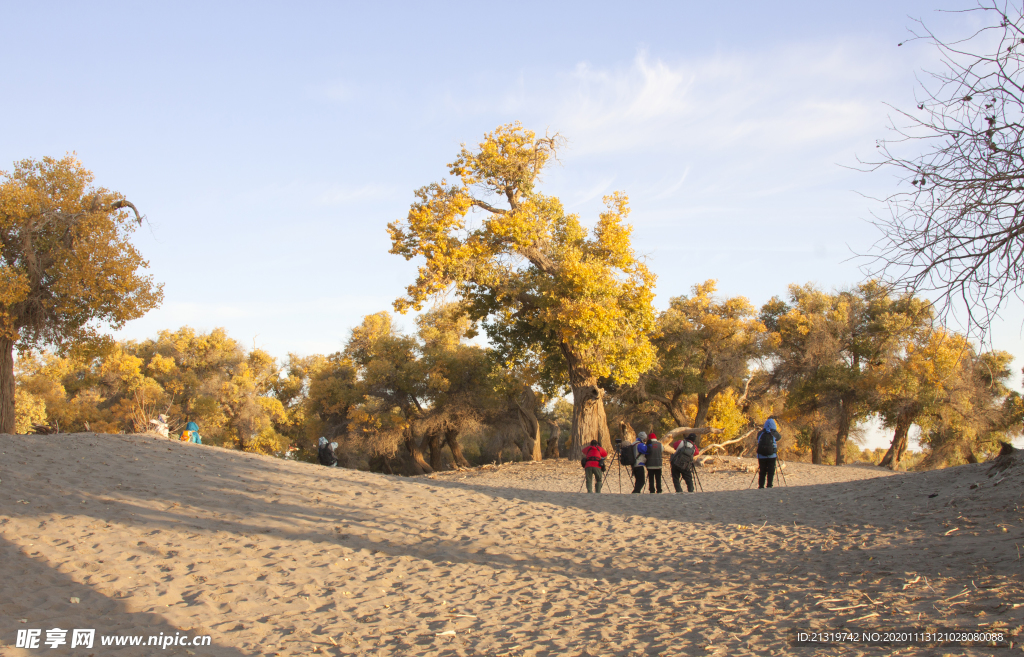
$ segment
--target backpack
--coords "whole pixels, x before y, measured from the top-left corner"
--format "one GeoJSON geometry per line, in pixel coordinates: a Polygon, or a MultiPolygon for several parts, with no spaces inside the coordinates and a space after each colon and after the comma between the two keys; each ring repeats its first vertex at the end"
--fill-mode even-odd
{"type": "Polygon", "coordinates": [[[318,448],[318,457],[321,465],[329,467],[336,465],[338,461],[329,442],[318,448]]]}
{"type": "Polygon", "coordinates": [[[758,436],[757,445],[757,453],[759,456],[770,457],[776,454],[776,446],[774,437],[770,431],[762,430],[758,436]]]}
{"type": "Polygon", "coordinates": [[[679,446],[675,452],[670,458],[670,464],[680,470],[687,470],[692,464],[695,451],[695,447],[690,441],[683,439],[679,446]]]}
{"type": "Polygon", "coordinates": [[[636,455],[634,445],[623,445],[619,447],[619,461],[621,465],[631,467],[635,465],[636,455]]]}
{"type": "MultiPolygon", "coordinates": [[[[587,467],[588,462],[592,462],[597,461],[599,465],[590,467],[600,467],[603,473],[606,469],[605,462],[605,458],[599,457],[597,452],[590,456],[584,455],[581,459],[581,466],[585,468],[587,467]]],[[[585,451],[593,446],[589,446],[583,450],[585,451]]]]}

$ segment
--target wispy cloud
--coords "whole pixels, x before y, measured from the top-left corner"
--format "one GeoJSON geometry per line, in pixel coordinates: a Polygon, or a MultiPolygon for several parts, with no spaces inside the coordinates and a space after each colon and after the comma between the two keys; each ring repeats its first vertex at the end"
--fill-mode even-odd
{"type": "Polygon", "coordinates": [[[323,189],[315,198],[320,206],[341,206],[353,203],[384,198],[397,192],[394,187],[375,183],[371,183],[357,186],[337,185],[330,185],[327,189],[323,189]]]}
{"type": "Polygon", "coordinates": [[[670,63],[641,50],[628,67],[601,70],[583,62],[564,79],[567,90],[553,109],[559,129],[571,136],[574,153],[585,155],[633,151],[638,148],[675,149],[787,148],[829,140],[876,124],[882,102],[867,100],[862,87],[883,82],[889,77],[881,60],[864,56],[865,44],[807,45],[763,53],[717,55],[711,58],[670,63]]]}
{"type": "Polygon", "coordinates": [[[334,80],[313,87],[310,91],[310,95],[315,98],[320,98],[343,103],[356,99],[357,95],[355,87],[352,83],[334,80]]]}
{"type": "Polygon", "coordinates": [[[286,203],[292,207],[299,206],[322,208],[333,208],[382,199],[396,193],[407,192],[407,190],[399,190],[395,186],[374,182],[367,182],[359,184],[351,184],[324,182],[312,180],[296,180],[261,186],[254,189],[248,189],[237,198],[239,202],[261,205],[279,203],[286,203]]]}
{"type": "Polygon", "coordinates": [[[682,187],[690,173],[691,168],[687,166],[679,180],[661,192],[652,197],[653,200],[659,200],[671,197],[673,195],[682,187]]]}
{"type": "Polygon", "coordinates": [[[591,187],[582,189],[576,193],[571,201],[567,203],[567,208],[573,208],[588,203],[605,195],[611,191],[611,187],[615,179],[615,176],[610,176],[602,179],[591,187]]]}

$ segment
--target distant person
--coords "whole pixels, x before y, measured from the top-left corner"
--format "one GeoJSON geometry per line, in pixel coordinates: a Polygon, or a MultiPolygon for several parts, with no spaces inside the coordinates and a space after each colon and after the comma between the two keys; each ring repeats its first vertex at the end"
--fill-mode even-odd
{"type": "Polygon", "coordinates": [[[647,443],[647,456],[645,465],[647,469],[649,489],[650,494],[662,494],[662,476],[663,446],[652,433],[648,438],[647,443]]]}
{"type": "Polygon", "coordinates": [[[634,488],[632,493],[637,494],[642,493],[646,482],[646,467],[645,467],[647,456],[647,435],[643,432],[636,433],[636,441],[625,447],[633,450],[634,464],[632,468],[632,472],[634,479],[634,488]]]}
{"type": "Polygon", "coordinates": [[[320,464],[327,467],[337,467],[338,460],[334,452],[338,444],[333,442],[329,443],[325,437],[319,437],[318,456],[320,464]]]}
{"type": "Polygon", "coordinates": [[[181,435],[180,440],[184,442],[189,442],[197,444],[202,444],[201,435],[200,435],[198,426],[193,420],[187,423],[181,435]]]}
{"type": "Polygon", "coordinates": [[[765,422],[763,429],[759,432],[757,440],[757,454],[759,461],[758,488],[764,488],[767,481],[767,488],[772,488],[774,479],[777,459],[777,444],[781,437],[774,419],[770,418],[765,422]]]}
{"type": "Polygon", "coordinates": [[[670,460],[672,480],[675,492],[679,494],[683,492],[681,487],[680,480],[685,481],[687,488],[687,492],[694,493],[693,468],[693,459],[700,454],[698,436],[695,434],[691,434],[677,440],[670,445],[675,451],[670,460]]]}
{"type": "Polygon", "coordinates": [[[588,493],[595,493],[595,488],[594,484],[596,479],[596,493],[601,493],[603,482],[603,475],[605,467],[606,450],[600,446],[597,440],[592,440],[588,446],[583,449],[583,464],[585,471],[586,487],[588,493]]]}
{"type": "MultiPolygon", "coordinates": [[[[161,414],[155,419],[151,419],[150,424],[154,425],[154,431],[159,435],[165,438],[169,438],[168,418],[165,414],[161,414]]],[[[86,428],[88,431],[88,423],[86,423],[86,428]]]]}

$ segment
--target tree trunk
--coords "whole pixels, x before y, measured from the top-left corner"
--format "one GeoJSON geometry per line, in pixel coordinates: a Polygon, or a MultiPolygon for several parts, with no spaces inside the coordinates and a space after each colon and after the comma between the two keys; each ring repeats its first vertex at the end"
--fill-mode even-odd
{"type": "Polygon", "coordinates": [[[703,393],[697,393],[697,408],[694,419],[693,426],[696,427],[700,427],[704,425],[708,413],[710,409],[710,404],[713,398],[711,395],[703,393]]]}
{"type": "Polygon", "coordinates": [[[452,454],[454,462],[460,467],[471,467],[468,461],[465,457],[462,451],[461,446],[458,441],[458,436],[459,432],[457,428],[453,427],[448,427],[445,432],[445,438],[444,442],[449,448],[452,454]]]}
{"type": "Polygon", "coordinates": [[[559,445],[561,428],[556,422],[550,421],[546,421],[550,428],[550,434],[545,451],[544,458],[552,458],[556,459],[560,458],[560,452],[559,445]]]}
{"type": "Polygon", "coordinates": [[[520,455],[519,460],[527,460],[528,451],[525,445],[526,440],[526,436],[522,429],[522,421],[520,418],[518,430],[510,425],[508,428],[508,433],[506,437],[506,441],[509,445],[514,446],[520,455]]]}
{"type": "Polygon", "coordinates": [[[612,442],[607,422],[607,416],[602,402],[598,407],[599,417],[598,421],[599,435],[599,443],[608,453],[612,448],[612,442]]]}
{"type": "Polygon", "coordinates": [[[603,390],[597,387],[595,378],[592,383],[579,386],[572,386],[574,401],[573,418],[571,432],[571,441],[567,456],[570,460],[579,460],[582,456],[582,448],[593,440],[600,441],[602,433],[600,424],[607,421],[603,412],[603,390]]]}
{"type": "Polygon", "coordinates": [[[573,406],[573,418],[571,432],[571,440],[567,455],[570,460],[579,460],[582,456],[582,448],[593,440],[608,442],[606,449],[611,447],[606,417],[603,407],[604,390],[597,386],[597,378],[585,367],[581,364],[575,354],[563,342],[562,349],[568,364],[570,383],[574,399],[573,406]]]}
{"type": "Polygon", "coordinates": [[[811,449],[812,463],[820,465],[823,464],[823,446],[824,438],[819,427],[815,426],[812,429],[810,440],[811,444],[811,449]]]}
{"type": "Polygon", "coordinates": [[[531,387],[526,387],[523,394],[523,404],[518,400],[514,400],[517,406],[521,426],[526,436],[525,450],[521,448],[525,460],[540,461],[543,457],[541,445],[540,424],[535,413],[537,402],[536,395],[531,387]]]}
{"type": "Polygon", "coordinates": [[[429,450],[429,459],[430,467],[435,471],[439,471],[443,469],[442,449],[442,428],[432,430],[424,436],[424,444],[429,450]]]}
{"type": "Polygon", "coordinates": [[[852,404],[849,398],[844,397],[840,403],[840,410],[838,426],[836,436],[836,454],[835,465],[839,466],[845,464],[845,450],[852,422],[852,404]]]}
{"type": "Polygon", "coordinates": [[[413,471],[413,475],[427,474],[432,473],[434,469],[425,461],[421,445],[416,440],[411,425],[406,428],[404,440],[407,449],[412,459],[413,471]]]}
{"type": "Polygon", "coordinates": [[[14,341],[6,338],[0,338],[0,434],[13,434],[15,430],[15,383],[13,365],[13,353],[14,341]]]}
{"type": "Polygon", "coordinates": [[[669,413],[678,426],[688,426],[689,420],[684,411],[684,401],[687,395],[678,394],[673,397],[664,397],[652,395],[646,397],[661,404],[662,404],[669,413]]]}
{"type": "Polygon", "coordinates": [[[887,467],[894,471],[898,469],[901,460],[907,448],[909,429],[912,423],[911,418],[901,414],[897,420],[893,439],[889,449],[879,464],[880,466],[887,467]]]}

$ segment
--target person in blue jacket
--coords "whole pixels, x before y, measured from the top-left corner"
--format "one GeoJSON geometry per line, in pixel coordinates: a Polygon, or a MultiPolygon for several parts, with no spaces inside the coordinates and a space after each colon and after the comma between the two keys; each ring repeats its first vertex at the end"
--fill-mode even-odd
{"type": "Polygon", "coordinates": [[[763,429],[759,432],[757,440],[757,453],[759,461],[758,488],[764,488],[767,481],[767,488],[772,488],[773,484],[777,460],[777,448],[778,442],[781,438],[774,418],[769,418],[765,423],[763,429]]]}
{"type": "Polygon", "coordinates": [[[202,444],[201,436],[199,432],[198,425],[193,421],[189,421],[186,425],[185,429],[182,433],[181,440],[197,444],[202,444]]]}
{"type": "Polygon", "coordinates": [[[634,482],[634,489],[631,493],[638,494],[643,493],[644,487],[647,479],[646,475],[647,443],[647,435],[643,432],[636,433],[636,441],[625,447],[634,450],[634,456],[633,474],[634,482]]]}

